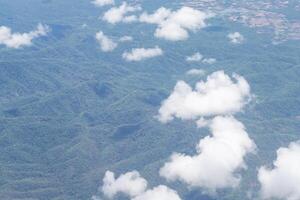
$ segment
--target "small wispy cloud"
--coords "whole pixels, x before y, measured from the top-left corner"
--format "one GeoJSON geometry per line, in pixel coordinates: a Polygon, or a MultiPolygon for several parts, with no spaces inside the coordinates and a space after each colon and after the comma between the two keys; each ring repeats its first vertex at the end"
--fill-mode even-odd
{"type": "Polygon", "coordinates": [[[234,33],[227,34],[229,35],[227,36],[230,40],[231,43],[236,44],[240,44],[244,42],[244,36],[238,32],[234,32],[234,33]]]}
{"type": "Polygon", "coordinates": [[[186,61],[191,62],[197,62],[202,60],[203,56],[203,55],[198,52],[194,53],[193,55],[189,56],[186,57],[186,61]]]}
{"type": "Polygon", "coordinates": [[[101,31],[97,32],[95,37],[98,42],[100,46],[102,51],[105,52],[110,52],[114,50],[117,46],[117,43],[116,43],[107,36],[101,31]]]}
{"type": "Polygon", "coordinates": [[[216,59],[214,58],[206,58],[199,52],[197,52],[191,55],[186,57],[186,61],[189,62],[201,62],[205,64],[212,64],[216,62],[216,59]]]}
{"type": "Polygon", "coordinates": [[[32,44],[32,40],[41,36],[45,36],[50,30],[50,29],[47,25],[39,24],[38,23],[37,29],[28,33],[13,33],[11,29],[8,27],[4,26],[0,26],[0,44],[4,45],[9,48],[13,48],[17,49],[26,46],[31,46],[32,44]]]}
{"type": "Polygon", "coordinates": [[[114,5],[115,4],[114,0],[93,0],[92,3],[96,6],[100,7],[108,5],[114,5]]]}
{"type": "Polygon", "coordinates": [[[201,76],[205,75],[205,70],[201,69],[191,69],[187,71],[186,74],[186,75],[197,76],[201,76]]]}
{"type": "Polygon", "coordinates": [[[120,40],[118,41],[123,42],[129,42],[133,40],[134,39],[130,36],[124,36],[118,39],[120,40]]]}
{"type": "Polygon", "coordinates": [[[152,58],[154,57],[161,56],[163,54],[163,50],[157,46],[154,48],[136,48],[131,50],[131,52],[124,52],[122,56],[125,60],[130,61],[140,61],[146,59],[152,58]]]}
{"type": "Polygon", "coordinates": [[[214,64],[217,60],[214,58],[204,58],[202,61],[202,63],[207,64],[214,64]]]}

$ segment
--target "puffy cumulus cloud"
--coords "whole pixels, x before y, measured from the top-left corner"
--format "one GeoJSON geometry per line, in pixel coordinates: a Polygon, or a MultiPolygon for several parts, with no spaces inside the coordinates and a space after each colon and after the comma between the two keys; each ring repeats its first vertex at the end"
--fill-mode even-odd
{"type": "Polygon", "coordinates": [[[132,199],[135,200],[181,200],[177,192],[163,185],[160,185],[150,190],[148,190],[140,195],[139,195],[132,199]]]}
{"type": "Polygon", "coordinates": [[[187,75],[196,76],[200,76],[205,75],[205,70],[201,69],[191,69],[186,72],[187,75]]]}
{"type": "Polygon", "coordinates": [[[115,4],[114,0],[95,0],[91,2],[96,6],[101,7],[107,5],[114,5],[115,4]]]}
{"type": "Polygon", "coordinates": [[[128,195],[131,197],[133,197],[143,193],[146,190],[147,186],[147,181],[143,178],[140,175],[137,171],[128,172],[128,173],[120,175],[116,180],[114,173],[109,171],[107,171],[104,176],[103,181],[102,191],[105,196],[109,198],[113,198],[117,193],[123,193],[128,195]]]}
{"type": "Polygon", "coordinates": [[[100,46],[102,51],[105,52],[110,52],[114,50],[117,46],[117,43],[116,43],[105,35],[102,31],[98,31],[100,32],[97,32],[95,37],[98,42],[100,46]]]}
{"type": "Polygon", "coordinates": [[[11,29],[8,27],[4,26],[0,26],[0,45],[5,45],[6,47],[13,48],[20,48],[24,46],[28,46],[32,45],[32,40],[38,37],[47,35],[47,34],[50,30],[50,28],[48,26],[40,24],[38,24],[37,29],[28,33],[13,33],[11,29]]]}
{"type": "Polygon", "coordinates": [[[142,9],[138,6],[131,6],[129,5],[125,2],[124,2],[118,7],[114,7],[105,12],[102,19],[105,21],[109,22],[107,23],[115,24],[121,22],[129,23],[135,21],[139,20],[138,19],[135,15],[126,15],[129,13],[135,12],[140,10],[142,9]]]}
{"type": "Polygon", "coordinates": [[[212,15],[200,11],[189,7],[183,7],[176,11],[172,11],[172,10],[161,7],[152,14],[144,13],[139,18],[141,22],[149,23],[153,24],[157,24],[158,26],[155,32],[155,37],[161,38],[172,41],[178,41],[187,39],[189,36],[189,31],[196,31],[206,26],[205,20],[211,17],[212,15]]]}
{"type": "Polygon", "coordinates": [[[191,62],[197,62],[202,60],[203,59],[203,55],[198,52],[196,52],[196,53],[190,56],[188,56],[186,57],[186,61],[191,62]]]}
{"type": "Polygon", "coordinates": [[[139,61],[150,58],[158,56],[161,56],[163,53],[162,49],[161,49],[157,46],[154,48],[150,48],[146,49],[144,48],[140,48],[132,49],[131,52],[124,52],[122,56],[125,60],[130,61],[139,61]]]}
{"type": "MultiPolygon", "coordinates": [[[[122,193],[127,195],[133,200],[181,200],[181,199],[176,191],[171,189],[164,185],[160,185],[151,189],[147,189],[147,181],[141,177],[139,173],[135,171],[130,172],[120,175],[116,180],[113,172],[107,171],[103,179],[103,183],[102,190],[105,196],[111,199],[118,193],[122,193]]],[[[96,195],[92,197],[97,197],[96,195]]]]}
{"type": "Polygon", "coordinates": [[[234,32],[234,33],[227,34],[229,35],[227,36],[230,40],[231,43],[235,44],[239,44],[243,43],[244,39],[244,36],[242,35],[238,32],[234,32]]]}
{"type": "Polygon", "coordinates": [[[275,198],[277,199],[296,200],[300,200],[300,141],[294,142],[290,144],[288,148],[279,148],[277,152],[277,159],[274,163],[274,168],[270,169],[264,166],[259,169],[258,175],[258,179],[261,185],[261,189],[262,197],[266,199],[271,199],[275,198]]]}
{"type": "Polygon", "coordinates": [[[124,36],[120,38],[119,41],[122,42],[129,42],[133,40],[134,39],[130,36],[124,36]]]}
{"type": "Polygon", "coordinates": [[[173,181],[178,180],[186,183],[191,187],[200,187],[205,189],[210,192],[214,192],[218,189],[237,186],[240,180],[240,177],[237,171],[246,167],[244,160],[245,154],[255,151],[255,144],[249,137],[242,123],[230,116],[226,117],[221,117],[219,116],[214,118],[208,123],[212,136],[208,136],[201,140],[200,141],[197,147],[197,154],[193,156],[183,154],[175,153],[171,156],[170,161],[166,163],[160,170],[160,175],[164,177],[169,181],[173,181]]]}
{"type": "Polygon", "coordinates": [[[250,87],[247,81],[243,77],[236,74],[231,77],[227,75],[222,71],[217,71],[208,76],[206,81],[201,81],[197,83],[195,89],[194,89],[185,82],[180,80],[176,85],[171,95],[167,99],[163,101],[159,111],[158,119],[163,123],[166,123],[172,120],[176,117],[182,119],[195,119],[200,117],[218,115],[232,114],[241,110],[246,103],[248,103],[251,98],[250,87]]]}

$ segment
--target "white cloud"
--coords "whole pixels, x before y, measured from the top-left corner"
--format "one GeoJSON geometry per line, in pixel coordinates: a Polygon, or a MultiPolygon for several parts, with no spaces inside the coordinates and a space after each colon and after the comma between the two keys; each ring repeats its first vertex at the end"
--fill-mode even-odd
{"type": "Polygon", "coordinates": [[[158,25],[155,32],[155,37],[161,38],[172,41],[186,40],[189,36],[189,31],[196,31],[206,26],[205,20],[211,17],[213,15],[208,14],[192,8],[188,7],[183,7],[176,11],[172,11],[172,10],[161,7],[152,14],[143,13],[140,17],[140,21],[142,22],[156,24],[158,25]]]}
{"type": "Polygon", "coordinates": [[[246,167],[244,160],[245,154],[255,151],[255,145],[248,135],[243,124],[231,116],[223,117],[217,116],[209,124],[209,126],[212,136],[208,136],[201,140],[200,141],[197,147],[197,154],[193,156],[183,154],[175,153],[172,155],[170,161],[163,166],[160,171],[160,175],[164,177],[169,181],[173,181],[178,180],[184,182],[192,187],[200,187],[205,189],[210,192],[214,192],[218,189],[237,186],[240,180],[240,175],[236,173],[241,169],[246,167]]]}
{"type": "Polygon", "coordinates": [[[118,7],[114,7],[105,12],[102,19],[105,21],[109,22],[107,23],[115,24],[121,22],[129,23],[130,22],[137,21],[137,17],[133,15],[127,16],[125,16],[129,13],[134,12],[141,10],[142,9],[138,6],[131,6],[129,5],[125,2],[124,2],[118,7]]]}
{"type": "Polygon", "coordinates": [[[117,46],[117,43],[116,43],[105,35],[102,31],[98,31],[100,32],[97,32],[95,37],[98,42],[100,46],[102,51],[106,52],[110,52],[114,50],[117,46]]]}
{"type": "Polygon", "coordinates": [[[270,169],[264,166],[259,169],[258,177],[261,187],[262,197],[266,199],[276,198],[277,199],[296,200],[300,200],[300,141],[294,142],[290,144],[288,148],[279,148],[277,152],[277,160],[273,162],[274,168],[270,169]]]}
{"type": "Polygon", "coordinates": [[[130,23],[134,22],[138,20],[137,16],[133,15],[129,15],[131,16],[124,16],[123,20],[121,20],[125,23],[130,23]]]}
{"type": "Polygon", "coordinates": [[[191,69],[186,72],[187,75],[196,76],[203,76],[205,73],[206,72],[202,69],[191,69]]]}
{"type": "Polygon", "coordinates": [[[159,185],[151,190],[148,190],[144,193],[133,198],[133,200],[181,200],[177,192],[163,185],[159,185]]]}
{"type": "Polygon", "coordinates": [[[158,119],[163,123],[171,121],[175,117],[183,119],[195,119],[200,117],[218,115],[232,114],[241,110],[246,103],[250,100],[250,87],[247,81],[241,76],[234,74],[231,78],[222,71],[217,71],[208,76],[206,82],[201,81],[196,84],[195,91],[193,88],[183,81],[178,81],[170,96],[162,102],[162,106],[160,107],[158,119]]]}
{"type": "Polygon", "coordinates": [[[186,59],[187,62],[200,62],[200,61],[205,64],[212,64],[216,62],[216,59],[214,58],[204,58],[204,57],[201,53],[197,52],[191,55],[192,56],[187,56],[186,59]]]}
{"type": "Polygon", "coordinates": [[[228,34],[227,38],[228,37],[229,38],[231,43],[237,44],[241,44],[244,40],[244,36],[242,35],[238,32],[236,32],[228,34]]]}
{"type": "Polygon", "coordinates": [[[91,198],[91,200],[102,200],[99,196],[93,195],[91,198]]]}
{"type": "Polygon", "coordinates": [[[13,48],[20,48],[24,46],[28,46],[32,45],[32,40],[41,36],[45,36],[50,30],[48,26],[40,24],[38,24],[37,29],[28,33],[12,33],[11,29],[8,27],[4,26],[0,26],[0,45],[5,45],[6,47],[13,48]]]}
{"type": "Polygon", "coordinates": [[[202,60],[203,59],[203,55],[198,52],[196,52],[196,53],[190,56],[188,56],[186,57],[186,61],[191,62],[197,62],[202,60]]]}
{"type": "Polygon", "coordinates": [[[120,38],[119,41],[122,42],[129,42],[133,40],[134,39],[130,36],[124,36],[120,38]]]}
{"type": "Polygon", "coordinates": [[[118,193],[123,193],[128,195],[131,197],[133,197],[143,193],[146,190],[147,186],[147,181],[143,178],[140,175],[137,171],[128,172],[128,173],[120,175],[117,179],[115,177],[113,172],[107,171],[104,176],[103,181],[102,191],[105,196],[111,199],[118,193]]]}
{"type": "Polygon", "coordinates": [[[114,0],[95,0],[91,2],[93,3],[93,4],[99,7],[101,7],[107,5],[114,5],[115,4],[114,0]]]}
{"type": "Polygon", "coordinates": [[[158,9],[152,14],[144,13],[143,12],[140,16],[140,21],[143,22],[153,24],[160,24],[164,21],[171,15],[172,11],[169,9],[162,7],[158,9]]]}
{"type": "Polygon", "coordinates": [[[158,56],[160,56],[164,53],[163,52],[160,48],[156,46],[155,48],[150,48],[146,49],[144,48],[140,48],[132,49],[131,52],[124,52],[123,55],[122,55],[125,60],[130,61],[139,61],[150,58],[158,56]]]}
{"type": "Polygon", "coordinates": [[[175,23],[167,23],[161,27],[156,29],[155,34],[156,37],[161,38],[172,41],[186,40],[189,36],[189,35],[187,30],[183,28],[179,25],[175,23]]]}
{"type": "MultiPolygon", "coordinates": [[[[164,185],[160,185],[151,189],[147,189],[147,181],[143,178],[140,175],[137,171],[128,172],[120,175],[116,180],[113,172],[107,171],[103,179],[102,191],[105,196],[113,200],[116,194],[121,193],[128,195],[132,200],[181,200],[177,192],[171,189],[164,185]]],[[[95,200],[99,197],[93,196],[95,200]]]]}
{"type": "Polygon", "coordinates": [[[204,58],[202,61],[202,63],[208,64],[212,64],[216,62],[217,60],[214,58],[204,58]]]}
{"type": "Polygon", "coordinates": [[[209,120],[208,120],[203,117],[202,117],[196,121],[197,127],[200,128],[206,127],[209,123],[209,120]]]}

